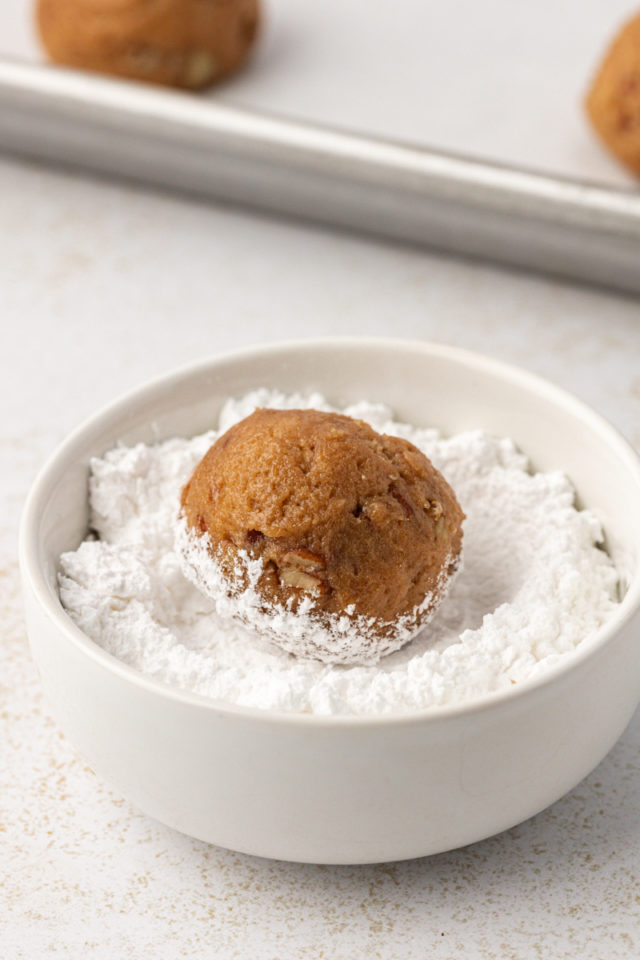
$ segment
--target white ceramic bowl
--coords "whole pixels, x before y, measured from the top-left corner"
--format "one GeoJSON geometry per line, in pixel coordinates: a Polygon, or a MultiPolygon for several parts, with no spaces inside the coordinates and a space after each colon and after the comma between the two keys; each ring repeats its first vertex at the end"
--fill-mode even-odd
{"type": "Polygon", "coordinates": [[[21,560],[29,637],[50,706],[60,726],[93,767],[142,810],[186,834],[233,849],[271,857],[308,862],[361,863],[413,857],[447,850],[493,834],[534,815],[578,783],[605,755],[627,724],[640,697],[640,464],[632,449],[608,424],[573,397],[519,370],[452,348],[415,342],[368,340],[329,340],[278,345],[219,357],[148,384],[115,403],[80,427],[54,454],[37,479],[26,506],[21,531],[21,560]],[[61,608],[55,584],[59,553],[76,548],[87,531],[87,461],[117,443],[195,434],[215,424],[223,399],[259,386],[277,387],[289,391],[317,388],[339,405],[365,398],[388,402],[400,419],[452,433],[477,427],[514,438],[538,469],[562,469],[572,477],[583,503],[598,512],[605,526],[610,551],[626,575],[627,591],[615,615],[599,634],[540,678],[463,705],[393,717],[347,718],[278,714],[213,702],[148,679],[104,652],[76,627],[61,608]]]}

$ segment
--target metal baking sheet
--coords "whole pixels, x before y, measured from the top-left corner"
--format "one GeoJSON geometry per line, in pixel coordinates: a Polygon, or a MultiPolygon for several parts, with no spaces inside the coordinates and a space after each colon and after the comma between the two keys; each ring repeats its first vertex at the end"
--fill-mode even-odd
{"type": "Polygon", "coordinates": [[[270,211],[545,272],[640,293],[640,194],[502,166],[386,140],[357,136],[313,125],[280,119],[169,91],[25,63],[0,62],[0,148],[27,156],[73,165],[270,211]]]}
{"type": "MultiPolygon", "coordinates": [[[[247,66],[227,82],[197,96],[232,106],[312,124],[328,126],[365,137],[377,137],[553,175],[587,180],[614,187],[633,186],[633,177],[600,147],[588,125],[582,107],[586,86],[612,32],[635,9],[634,0],[581,0],[578,11],[575,0],[539,0],[534,4],[515,4],[510,0],[458,0],[454,3],[414,0],[373,4],[368,0],[260,0],[264,12],[260,40],[247,66]]],[[[45,62],[32,22],[35,0],[13,0],[0,6],[0,56],[32,63],[45,62]]],[[[167,3],[129,0],[121,8],[163,8],[167,3]]]]}

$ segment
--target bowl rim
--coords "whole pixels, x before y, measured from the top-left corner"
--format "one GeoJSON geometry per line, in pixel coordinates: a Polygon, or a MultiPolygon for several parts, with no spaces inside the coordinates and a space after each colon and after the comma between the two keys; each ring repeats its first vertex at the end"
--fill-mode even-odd
{"type": "Polygon", "coordinates": [[[365,715],[304,713],[245,706],[211,698],[149,677],[106,651],[79,628],[62,607],[59,596],[53,594],[44,570],[38,561],[38,521],[49,498],[52,479],[77,446],[82,445],[104,422],[126,412],[148,394],[170,390],[172,385],[229,363],[291,353],[312,352],[320,348],[411,353],[418,353],[449,360],[500,379],[542,397],[576,416],[613,449],[635,477],[640,495],[640,457],[631,444],[609,421],[570,392],[539,376],[517,366],[474,351],[443,343],[401,338],[348,336],[293,339],[244,347],[185,364],[167,373],[152,378],[121,394],[76,426],[48,457],[35,478],[24,505],[19,531],[19,560],[21,576],[45,614],[66,639],[101,667],[151,694],[220,715],[234,716],[263,723],[327,727],[368,727],[433,723],[481,713],[536,694],[539,689],[561,681],[565,675],[593,657],[640,611],[640,566],[636,570],[616,611],[592,637],[582,641],[572,655],[550,666],[539,675],[460,703],[445,704],[396,713],[365,715]]]}

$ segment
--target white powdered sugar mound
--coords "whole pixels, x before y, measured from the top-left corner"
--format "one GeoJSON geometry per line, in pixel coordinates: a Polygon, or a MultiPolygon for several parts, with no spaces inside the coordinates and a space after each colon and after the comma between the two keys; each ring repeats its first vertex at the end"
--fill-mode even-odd
{"type": "Polygon", "coordinates": [[[475,431],[444,439],[436,431],[394,422],[387,407],[363,402],[340,412],[369,422],[377,431],[403,437],[417,445],[450,482],[465,513],[464,565],[430,623],[410,643],[373,666],[330,665],[292,656],[246,627],[216,615],[213,602],[185,577],[177,545],[180,490],[217,436],[258,407],[332,409],[320,395],[290,396],[263,390],[225,404],[218,429],[190,440],[177,438],[151,446],[118,447],[91,462],[90,495],[92,537],[60,559],[60,594],[64,606],[77,625],[105,650],[154,679],[222,701],[264,709],[322,714],[365,715],[396,713],[463,702],[534,676],[570,654],[600,628],[616,607],[618,576],[611,560],[603,549],[601,524],[592,512],[575,509],[572,483],[561,472],[531,474],[526,457],[509,441],[475,431]]]}

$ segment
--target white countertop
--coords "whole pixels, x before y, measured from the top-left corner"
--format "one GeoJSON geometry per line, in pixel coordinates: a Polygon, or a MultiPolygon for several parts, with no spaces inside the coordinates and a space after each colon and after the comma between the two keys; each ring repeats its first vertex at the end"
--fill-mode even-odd
{"type": "Polygon", "coordinates": [[[51,955],[110,960],[115,957],[208,957],[262,960],[370,957],[408,958],[636,958],[640,953],[640,714],[597,770],[566,797],[524,825],[466,849],[412,862],[364,867],[301,866],[231,853],[184,837],[142,815],[92,773],[49,718],[29,655],[19,595],[15,539],[21,502],[38,465],[68,430],[114,395],[186,361],[250,343],[332,334],[381,334],[451,342],[521,364],[574,391],[610,419],[640,448],[640,306],[638,301],[285,223],[19,164],[0,160],[0,288],[3,306],[0,549],[1,612],[0,707],[0,958],[34,960],[51,955]]]}

